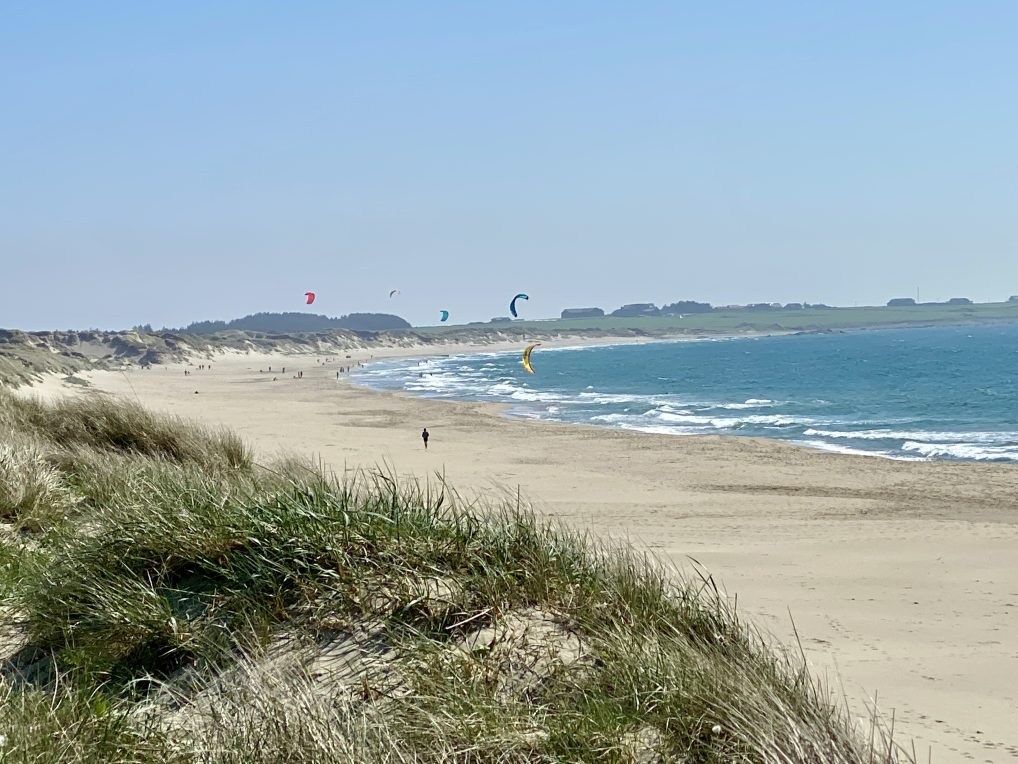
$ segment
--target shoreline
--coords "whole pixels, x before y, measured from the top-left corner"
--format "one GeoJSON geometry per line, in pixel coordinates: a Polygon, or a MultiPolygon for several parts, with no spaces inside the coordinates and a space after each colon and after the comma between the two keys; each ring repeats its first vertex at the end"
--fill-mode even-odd
{"type": "MultiPolygon", "coordinates": [[[[618,426],[585,420],[571,420],[551,418],[539,414],[514,413],[518,408],[522,413],[528,410],[524,402],[499,401],[461,395],[455,389],[448,395],[432,394],[426,391],[388,388],[374,385],[351,376],[345,380],[356,387],[382,393],[404,395],[417,399],[479,404],[495,406],[501,415],[516,420],[546,423],[555,423],[632,433],[664,435],[677,438],[690,437],[754,438],[790,445],[802,449],[846,456],[868,457],[901,462],[917,462],[991,464],[1018,467],[1018,459],[998,458],[915,456],[883,450],[871,450],[818,440],[807,441],[797,437],[780,437],[764,434],[742,434],[730,431],[708,432],[664,432],[660,429],[618,426]]],[[[565,344],[542,341],[542,351],[578,350],[590,347],[615,347],[638,344],[662,344],[717,341],[790,336],[795,333],[778,332],[717,337],[637,338],[617,338],[613,341],[590,340],[586,342],[565,344]]],[[[450,358],[475,359],[488,355],[509,355],[519,352],[522,343],[501,343],[496,350],[486,346],[464,346],[447,353],[432,353],[410,352],[393,354],[364,365],[370,365],[379,361],[420,361],[430,358],[450,358]]]]}
{"type": "MultiPolygon", "coordinates": [[[[124,372],[86,372],[95,389],[133,398],[153,409],[235,429],[264,458],[284,451],[315,457],[336,470],[390,464],[402,475],[442,475],[465,496],[514,493],[516,485],[542,516],[599,537],[631,542],[688,574],[695,558],[754,624],[797,651],[790,612],[808,660],[835,687],[843,684],[855,716],[865,717],[875,692],[885,718],[893,711],[903,742],[914,736],[918,750],[933,745],[937,762],[1018,756],[1018,737],[1011,718],[1018,701],[1018,660],[1006,636],[1018,617],[1018,472],[1006,464],[930,461],[910,462],[837,454],[772,439],[714,435],[683,437],[503,416],[497,403],[452,401],[364,388],[333,374],[347,359],[319,365],[315,356],[239,355],[213,357],[213,370],[184,376],[181,364],[124,372]],[[272,379],[258,367],[279,362],[303,371],[303,379],[272,379]],[[425,424],[433,435],[426,453],[418,435],[425,424]]],[[[350,351],[350,362],[495,351],[487,345],[350,351]]],[[[25,393],[56,397],[80,391],[50,377],[25,393]]]]}

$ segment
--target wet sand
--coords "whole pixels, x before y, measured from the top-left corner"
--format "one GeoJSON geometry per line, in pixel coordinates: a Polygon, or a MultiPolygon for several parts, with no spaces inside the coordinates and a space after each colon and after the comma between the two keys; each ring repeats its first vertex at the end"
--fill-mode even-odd
{"type": "MultiPolygon", "coordinates": [[[[337,368],[368,358],[369,350],[322,365],[312,356],[219,356],[211,359],[212,369],[184,375],[182,365],[131,371],[82,374],[96,388],[137,399],[150,408],[236,429],[266,458],[281,451],[315,456],[336,470],[391,463],[400,473],[442,474],[464,494],[519,489],[541,513],[580,528],[632,542],[689,571],[693,557],[756,624],[794,647],[789,610],[809,660],[840,696],[843,688],[857,716],[866,716],[876,694],[882,715],[895,717],[896,736],[905,745],[912,737],[923,762],[931,745],[934,762],[1018,762],[1018,468],[1006,465],[907,462],[813,451],[777,441],[731,437],[680,437],[508,419],[493,405],[436,401],[365,390],[336,379],[337,368]],[[419,435],[425,425],[432,435],[426,452],[419,435]]],[[[81,394],[53,377],[34,389],[44,395],[81,394]]]]}

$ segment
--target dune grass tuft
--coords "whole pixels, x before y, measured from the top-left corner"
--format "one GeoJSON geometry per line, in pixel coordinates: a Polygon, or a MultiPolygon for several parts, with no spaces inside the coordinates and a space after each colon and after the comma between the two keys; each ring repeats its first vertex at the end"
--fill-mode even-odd
{"type": "Polygon", "coordinates": [[[60,472],[45,461],[44,452],[37,444],[22,442],[0,442],[0,519],[13,524],[16,528],[32,531],[38,531],[57,522],[74,508],[76,499],[60,472]]]}
{"type": "Polygon", "coordinates": [[[235,434],[220,430],[211,430],[153,414],[137,403],[96,393],[85,397],[65,399],[49,404],[33,399],[15,399],[8,393],[0,393],[4,399],[0,404],[0,428],[23,431],[61,447],[80,445],[98,451],[125,452],[203,464],[245,468],[251,465],[251,452],[235,434]]]}

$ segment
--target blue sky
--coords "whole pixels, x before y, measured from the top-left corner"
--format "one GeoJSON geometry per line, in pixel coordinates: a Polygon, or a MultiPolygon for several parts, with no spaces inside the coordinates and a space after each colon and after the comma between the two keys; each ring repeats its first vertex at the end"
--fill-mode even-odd
{"type": "Polygon", "coordinates": [[[530,317],[553,316],[564,307],[697,298],[716,303],[787,300],[870,305],[920,289],[922,299],[1006,299],[1018,287],[1018,3],[589,2],[7,3],[0,29],[0,326],[32,329],[172,325],[261,311],[303,310],[303,292],[317,291],[316,309],[329,314],[393,309],[416,324],[433,323],[445,307],[455,323],[505,314],[508,297],[526,290],[530,317]]]}

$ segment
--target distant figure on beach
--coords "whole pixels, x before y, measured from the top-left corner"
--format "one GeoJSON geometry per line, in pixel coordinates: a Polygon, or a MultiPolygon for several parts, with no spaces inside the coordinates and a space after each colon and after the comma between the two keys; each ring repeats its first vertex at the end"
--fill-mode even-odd
{"type": "Polygon", "coordinates": [[[426,451],[428,447],[429,436],[430,437],[429,433],[426,427],[424,427],[421,438],[422,437],[424,444],[426,451]]]}

